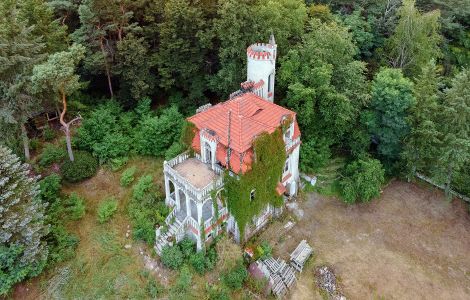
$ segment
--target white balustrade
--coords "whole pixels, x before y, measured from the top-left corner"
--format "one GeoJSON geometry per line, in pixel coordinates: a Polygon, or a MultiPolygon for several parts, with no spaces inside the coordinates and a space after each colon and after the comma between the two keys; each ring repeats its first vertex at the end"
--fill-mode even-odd
{"type": "Polygon", "coordinates": [[[289,150],[300,142],[300,137],[297,137],[297,138],[293,140],[289,138],[285,138],[285,148],[287,152],[289,150]]]}
{"type": "Polygon", "coordinates": [[[207,230],[210,226],[211,228],[212,223],[212,219],[214,218],[210,218],[204,222],[204,230],[207,230]]]}

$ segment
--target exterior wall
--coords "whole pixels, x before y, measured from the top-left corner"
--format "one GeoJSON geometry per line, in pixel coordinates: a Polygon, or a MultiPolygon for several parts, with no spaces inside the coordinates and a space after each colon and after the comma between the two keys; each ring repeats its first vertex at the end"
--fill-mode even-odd
{"type": "Polygon", "coordinates": [[[252,81],[256,83],[262,80],[264,84],[261,88],[256,91],[257,95],[271,102],[274,101],[275,68],[277,51],[277,45],[267,44],[252,44],[247,50],[247,81],[252,81]],[[265,53],[269,53],[269,56],[266,56],[265,53]]]}

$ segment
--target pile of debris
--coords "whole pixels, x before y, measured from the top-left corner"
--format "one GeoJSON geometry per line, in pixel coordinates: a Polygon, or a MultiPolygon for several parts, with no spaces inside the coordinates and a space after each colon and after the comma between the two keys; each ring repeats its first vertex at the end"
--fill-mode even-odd
{"type": "Polygon", "coordinates": [[[316,282],[319,288],[323,290],[328,293],[329,299],[338,300],[346,300],[346,298],[341,292],[337,283],[336,277],[333,271],[330,267],[326,266],[317,267],[315,272],[316,282]]]}

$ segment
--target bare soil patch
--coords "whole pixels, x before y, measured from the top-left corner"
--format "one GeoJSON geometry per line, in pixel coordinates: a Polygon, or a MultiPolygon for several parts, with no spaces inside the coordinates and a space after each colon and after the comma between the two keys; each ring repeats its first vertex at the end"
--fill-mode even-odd
{"type": "Polygon", "coordinates": [[[282,229],[285,222],[274,222],[260,238],[271,240],[274,245],[274,254],[287,258],[299,241],[305,238],[315,249],[315,258],[307,270],[303,272],[296,287],[290,294],[291,299],[322,299],[315,286],[311,269],[314,265],[327,264],[333,266],[343,292],[350,299],[470,299],[470,218],[467,205],[458,200],[447,202],[441,192],[409,183],[394,181],[385,188],[381,197],[369,204],[347,205],[332,197],[326,197],[313,193],[306,196],[297,209],[303,210],[303,217],[299,219],[293,228],[287,231],[282,229]]]}

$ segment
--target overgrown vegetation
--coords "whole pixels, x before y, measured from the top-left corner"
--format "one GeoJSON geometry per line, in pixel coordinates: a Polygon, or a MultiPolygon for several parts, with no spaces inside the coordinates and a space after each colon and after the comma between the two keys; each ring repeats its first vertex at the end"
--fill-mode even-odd
{"type": "Polygon", "coordinates": [[[245,227],[251,222],[252,218],[261,212],[268,204],[278,208],[282,203],[282,197],[276,193],[275,189],[280,179],[286,159],[285,147],[281,130],[277,129],[272,134],[264,133],[257,137],[253,143],[254,147],[255,158],[250,170],[238,178],[235,176],[225,175],[225,195],[230,213],[234,216],[238,224],[242,239],[244,237],[245,227]],[[254,190],[254,200],[249,199],[254,190]]]}
{"type": "Polygon", "coordinates": [[[102,223],[108,222],[115,213],[116,212],[118,207],[118,203],[117,200],[111,197],[104,200],[100,204],[98,208],[98,219],[99,223],[104,224],[102,223]]]}
{"type": "Polygon", "coordinates": [[[90,153],[83,151],[76,151],[74,154],[74,161],[67,160],[61,167],[61,172],[65,180],[69,182],[79,182],[95,175],[98,167],[98,163],[96,159],[90,153]]]}

